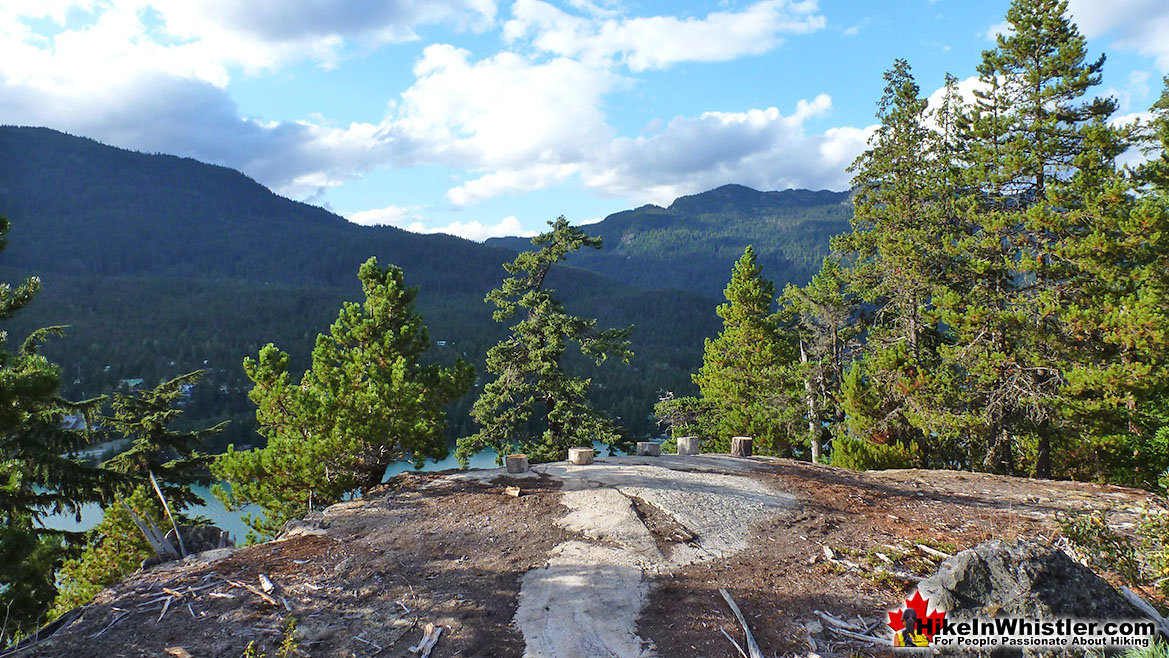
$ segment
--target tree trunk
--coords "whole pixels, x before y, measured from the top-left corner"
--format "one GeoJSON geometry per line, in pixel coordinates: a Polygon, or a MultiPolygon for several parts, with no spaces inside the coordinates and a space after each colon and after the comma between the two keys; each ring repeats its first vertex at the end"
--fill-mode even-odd
{"type": "MultiPolygon", "coordinates": [[[[811,461],[818,464],[822,462],[822,433],[819,426],[819,411],[812,378],[805,366],[805,390],[808,413],[809,433],[811,444],[811,461]]],[[[802,339],[800,345],[800,359],[806,366],[808,358],[802,339]]]]}
{"type": "Polygon", "coordinates": [[[1043,420],[1038,427],[1038,441],[1035,471],[1034,475],[1036,478],[1051,479],[1051,444],[1050,440],[1051,428],[1050,420],[1043,420]]]}

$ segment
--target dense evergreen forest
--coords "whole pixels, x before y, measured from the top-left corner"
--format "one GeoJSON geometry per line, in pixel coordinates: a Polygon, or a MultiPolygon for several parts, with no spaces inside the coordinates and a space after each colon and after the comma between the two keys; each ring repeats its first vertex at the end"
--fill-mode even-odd
{"type": "Polygon", "coordinates": [[[711,437],[716,451],[733,435],[753,435],[761,451],[857,468],[917,467],[980,470],[1016,475],[1103,480],[1163,490],[1169,486],[1169,148],[1169,80],[1148,121],[1116,121],[1117,100],[1096,95],[1106,58],[1089,55],[1085,40],[1068,16],[1065,1],[1016,0],[1006,15],[1009,27],[982,56],[976,90],[964,99],[955,78],[947,75],[938,102],[932,105],[904,59],[895,61],[885,75],[886,89],[877,104],[878,129],[852,167],[854,209],[850,229],[831,239],[831,253],[808,285],[776,287],[765,260],[748,247],[735,265],[719,313],[724,326],[717,338],[707,341],[703,364],[696,376],[701,395],[664,400],[657,412],[674,423],[674,432],[711,437]],[[1122,162],[1139,152],[1145,157],[1134,166],[1122,162]]]}
{"type": "MultiPolygon", "coordinates": [[[[418,235],[390,227],[361,227],[319,208],[281,198],[237,171],[172,156],[135,153],[47,129],[6,127],[0,129],[0,205],[13,223],[2,269],[7,281],[36,273],[45,282],[36,302],[10,322],[8,329],[16,337],[45,325],[69,325],[66,337],[46,344],[43,352],[66,369],[65,396],[77,398],[113,391],[125,378],[151,384],[197,368],[209,370],[186,407],[185,422],[233,420],[211,448],[253,443],[255,424],[240,361],[270,341],[291,353],[293,370],[304,369],[314,336],[328,326],[341,302],[358,297],[357,267],[370,255],[403,268],[407,283],[420,288],[418,306],[438,347],[424,358],[450,361],[461,355],[482,368],[485,351],[503,335],[482,298],[503,276],[502,264],[530,245],[519,239],[500,246],[482,245],[446,235],[418,235]]],[[[611,326],[635,325],[631,346],[636,355],[628,368],[599,367],[570,354],[570,365],[596,375],[595,401],[637,436],[659,431],[647,416],[662,391],[694,392],[690,376],[699,363],[702,340],[716,330],[715,299],[741,246],[752,239],[773,247],[771,265],[802,283],[827,251],[827,238],[847,224],[847,195],[827,192],[761,192],[730,186],[679,200],[667,211],[640,210],[620,213],[599,224],[606,246],[598,258],[615,251],[601,277],[584,269],[557,268],[549,280],[574,309],[611,326]],[[719,225],[724,237],[702,238],[719,225]]],[[[449,415],[451,439],[473,432],[468,413],[473,394],[455,402],[449,415]]],[[[591,269],[592,260],[569,263],[591,269]]]]}
{"type": "MultiPolygon", "coordinates": [[[[0,644],[36,627],[59,593],[58,612],[82,601],[136,563],[144,546],[128,520],[159,514],[148,481],[165,508],[165,488],[181,512],[208,471],[232,485],[218,494],[231,505],[259,504],[266,516],[252,527],[265,536],[308,510],[379,486],[388,462],[441,456],[458,436],[460,459],[484,447],[525,450],[536,462],[562,458],[566,446],[597,438],[616,446],[668,423],[674,436],[700,434],[709,453],[725,451],[732,435],[752,435],[758,452],[856,468],[922,467],[1105,481],[1161,490],[1169,486],[1169,81],[1146,121],[1116,122],[1116,99],[1095,96],[1105,59],[1091,57],[1062,0],[1014,0],[1006,29],[978,65],[979,87],[965,99],[951,75],[933,106],[904,59],[892,62],[877,107],[879,126],[852,168],[853,192],[759,192],[734,185],[622,213],[583,229],[560,217],[536,240],[503,239],[489,244],[354,225],[322,209],[280,198],[238,172],[170,156],[133,153],[41,128],[0,128],[0,213],[0,246],[4,252],[0,309],[5,328],[0,371],[0,599],[15,615],[0,644]],[[124,504],[86,539],[43,527],[46,513],[124,504]],[[130,449],[96,467],[81,458],[95,436],[79,416],[129,440],[130,449]],[[263,450],[231,450],[213,461],[207,452],[261,441],[263,450]]],[[[1155,538],[1159,555],[1169,554],[1162,520],[1155,538]]]]}
{"type": "MultiPolygon", "coordinates": [[[[584,227],[586,234],[603,239],[605,249],[583,251],[569,257],[568,263],[638,287],[682,289],[714,298],[720,298],[731,267],[749,244],[753,246],[761,266],[779,283],[806,283],[819,268],[830,238],[847,230],[852,212],[849,192],[794,190],[761,192],[739,185],[726,185],[706,192],[678,198],[667,208],[650,205],[610,215],[598,223],[584,227]]],[[[486,242],[519,250],[526,248],[522,238],[497,238],[486,242]]]]}

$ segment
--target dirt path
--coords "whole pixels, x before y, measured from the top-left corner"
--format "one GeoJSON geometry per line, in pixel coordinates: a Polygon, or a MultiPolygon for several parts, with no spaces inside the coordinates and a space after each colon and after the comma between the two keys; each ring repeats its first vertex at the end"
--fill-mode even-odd
{"type": "MultiPolygon", "coordinates": [[[[522,578],[516,621],[524,637],[528,658],[641,658],[655,655],[653,644],[637,634],[637,621],[648,595],[648,578],[667,574],[679,567],[727,557],[747,548],[754,523],[793,512],[796,499],[748,475],[766,464],[714,456],[649,458],[607,457],[585,467],[559,464],[538,467],[531,476],[562,482],[562,504],[570,510],[556,524],[583,537],[556,546],[546,568],[530,571],[522,578]]],[[[488,473],[475,473],[465,477],[482,478],[488,473]]]]}

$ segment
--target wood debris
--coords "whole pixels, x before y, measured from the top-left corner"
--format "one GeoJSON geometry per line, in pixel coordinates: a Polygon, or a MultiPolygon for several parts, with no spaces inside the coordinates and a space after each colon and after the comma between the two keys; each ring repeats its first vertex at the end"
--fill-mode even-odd
{"type": "Polygon", "coordinates": [[[952,557],[952,555],[919,543],[914,546],[924,553],[943,560],[952,557]]]}
{"type": "Polygon", "coordinates": [[[745,633],[750,658],[763,658],[762,652],[758,644],[754,638],[742,613],[738,606],[730,594],[723,587],[718,590],[722,596],[743,628],[745,633]]]}
{"type": "Polygon", "coordinates": [[[443,629],[443,626],[436,626],[433,622],[428,622],[424,629],[424,636],[418,645],[408,648],[413,653],[421,653],[420,658],[428,658],[435,645],[436,645],[443,629]]]}

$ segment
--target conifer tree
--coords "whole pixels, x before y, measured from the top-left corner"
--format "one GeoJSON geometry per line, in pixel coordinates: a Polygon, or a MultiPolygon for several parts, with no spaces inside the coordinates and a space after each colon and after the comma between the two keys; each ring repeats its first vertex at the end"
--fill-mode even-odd
{"type": "Polygon", "coordinates": [[[845,417],[838,395],[844,378],[845,366],[853,356],[858,346],[857,339],[863,328],[862,310],[859,297],[851,293],[839,264],[834,258],[825,258],[819,273],[803,288],[788,283],[780,300],[780,316],[782,325],[795,333],[799,344],[800,374],[803,381],[804,403],[807,417],[811,458],[814,463],[823,463],[822,453],[831,436],[833,427],[840,427],[845,417]]]}
{"type": "Polygon", "coordinates": [[[952,240],[952,197],[942,139],[929,125],[928,100],[922,97],[907,62],[899,59],[885,75],[886,85],[876,116],[882,121],[865,152],[850,169],[854,174],[854,206],[853,231],[833,239],[833,249],[848,259],[845,274],[851,289],[876,310],[867,331],[863,371],[868,375],[858,380],[858,385],[875,388],[870,398],[878,404],[866,414],[876,422],[870,428],[851,423],[867,439],[918,445],[920,458],[929,459],[931,435],[921,428],[932,411],[922,391],[929,387],[930,373],[937,367],[937,348],[942,339],[932,305],[933,288],[952,274],[944,244],[952,240]]]}
{"type": "Polygon", "coordinates": [[[153,473],[172,511],[181,512],[189,506],[201,504],[201,500],[192,490],[192,485],[209,486],[213,481],[206,472],[212,458],[200,451],[203,442],[226,427],[226,422],[202,430],[183,432],[172,430],[171,425],[183,414],[176,404],[202,375],[204,371],[195,371],[163,382],[153,389],[136,394],[115,393],[112,402],[113,415],[102,419],[102,423],[113,437],[131,439],[131,446],[103,464],[107,469],[141,478],[153,473]]]}
{"type": "Polygon", "coordinates": [[[372,257],[358,269],[366,301],[362,304],[346,302],[328,334],[318,334],[311,367],[296,384],[288,371],[288,355],[270,344],[261,349],[257,360],[244,359],[244,370],[255,385],[248,395],[258,407],[259,432],[267,441],[266,447],[240,452],[231,447],[212,464],[212,472],[231,486],[214,490],[231,510],[253,503],[262,509],[263,517],[245,517],[255,532],[248,536],[273,536],[285,522],[380,484],[389,465],[399,460],[410,460],[419,468],[427,458],[440,459],[448,455],[443,407],[469,390],[474,377],[473,367],[460,360],[451,368],[418,363],[430,344],[428,333],[413,305],[418,289],[405,287],[402,270],[393,266],[380,268],[372,257]]]}
{"type": "MultiPolygon", "coordinates": [[[[84,430],[65,429],[63,420],[70,414],[92,418],[100,399],[72,403],[60,398],[61,369],[36,351],[45,338],[63,333],[61,327],[51,327],[33,332],[13,354],[2,348],[8,332],[0,333],[0,534],[0,605],[8,621],[0,632],[0,646],[43,621],[55,591],[53,573],[63,557],[64,540],[79,538],[76,533],[65,533],[44,528],[40,521],[48,514],[64,512],[79,514],[82,505],[91,502],[108,502],[123,480],[116,474],[86,465],[80,454],[92,443],[92,422],[87,422],[84,430]]],[[[0,320],[7,320],[33,300],[41,282],[34,276],[16,287],[0,283],[0,320]]],[[[9,220],[0,216],[0,250],[5,246],[9,220]]]]}
{"type": "Polygon", "coordinates": [[[1096,476],[1086,465],[1105,469],[1112,480],[1154,488],[1169,465],[1169,434],[1164,431],[1169,415],[1169,295],[1169,181],[1164,177],[1165,149],[1169,144],[1169,82],[1154,108],[1146,139],[1152,139],[1150,157],[1133,175],[1116,167],[1115,160],[1127,144],[1122,131],[1099,120],[1084,129],[1084,149],[1077,155],[1075,176],[1060,191],[1053,202],[1068,208],[1069,223],[1077,227],[1079,239],[1060,248],[1057,254],[1077,274],[1065,287],[1061,317],[1075,357],[1066,370],[1062,406],[1072,431],[1090,443],[1076,452],[1073,475],[1096,476]],[[1100,464],[1089,458],[1089,448],[1098,452],[1100,464]]]}
{"type": "Polygon", "coordinates": [[[178,432],[171,427],[183,414],[176,404],[202,375],[204,371],[195,371],[163,382],[153,389],[135,394],[115,393],[111,405],[113,415],[100,419],[104,435],[116,439],[131,439],[131,446],[102,464],[104,468],[123,474],[138,485],[131,491],[124,491],[115,503],[104,507],[102,521],[87,533],[88,539],[78,558],[66,560],[57,576],[58,589],[53,612],[58,615],[89,602],[96,594],[134,571],[153,551],[124,506],[130,507],[140,518],[148,517],[160,528],[169,528],[171,517],[181,526],[198,521],[183,514],[189,507],[202,504],[202,500],[192,489],[193,485],[207,486],[214,482],[206,472],[212,458],[199,451],[204,441],[222,430],[226,422],[204,430],[178,432]],[[167,501],[164,508],[154,488],[155,482],[167,501]]]}
{"type": "Polygon", "coordinates": [[[792,456],[797,446],[792,437],[803,436],[798,424],[806,415],[797,386],[798,375],[792,367],[796,361],[793,336],[781,334],[778,316],[771,310],[775,297],[774,284],[763,277],[752,246],[748,246],[733,268],[731,279],[724,293],[727,301],[716,309],[723,322],[723,329],[716,338],[706,339],[702,367],[693,378],[714,419],[706,425],[714,428],[715,434],[704,446],[715,452],[728,452],[731,437],[738,435],[754,437],[754,451],[764,454],[792,456]]]}
{"type": "Polygon", "coordinates": [[[485,385],[471,412],[481,429],[476,434],[459,439],[456,455],[464,465],[473,454],[488,448],[495,450],[499,459],[513,450],[523,451],[534,462],[564,460],[571,446],[592,446],[594,439],[613,446],[623,441],[619,427],[588,403],[591,380],[566,374],[561,364],[570,341],[577,343],[581,353],[599,363],[613,357],[627,363],[632,354],[628,346],[632,328],[596,330],[597,320],[569,315],[546,283],[552,267],[582,247],[601,249],[601,239],[590,237],[561,216],[549,224],[551,230],[531,239],[536,250],[520,253],[514,261],[503,266],[510,275],[499,288],[491,291],[484,301],[495,305],[494,320],[504,323],[520,315],[507,338],[487,351],[487,369],[498,377],[485,385]]]}
{"type": "Polygon", "coordinates": [[[1064,254],[1077,251],[1085,234],[1074,211],[1100,192],[1099,181],[1088,184],[1083,166],[1095,158],[1099,172],[1110,167],[1108,152],[1120,143],[1113,135],[1106,146],[1093,135],[1116,107],[1111,99],[1086,99],[1087,92],[1099,82],[1104,59],[1086,61],[1086,42],[1066,16],[1066,2],[1059,0],[1014,0],[1006,15],[1011,29],[997,38],[996,47],[985,52],[978,70],[983,87],[976,95],[968,125],[964,238],[951,243],[964,253],[970,288],[944,297],[943,320],[954,332],[956,348],[945,350],[952,370],[965,373],[965,425],[985,440],[984,467],[1006,473],[1020,468],[1019,450],[1026,451],[1030,470],[1041,476],[1050,475],[1053,444],[1063,428],[1059,408],[1066,367],[1078,357],[1060,313],[1082,274],[1064,254]]]}

